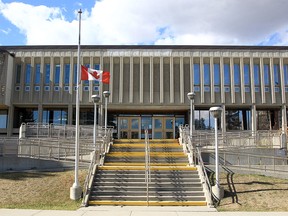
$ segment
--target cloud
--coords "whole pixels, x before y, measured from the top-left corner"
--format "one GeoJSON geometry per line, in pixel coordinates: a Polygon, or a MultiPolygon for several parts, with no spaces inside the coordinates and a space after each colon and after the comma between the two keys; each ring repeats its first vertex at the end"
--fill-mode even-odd
{"type": "MultiPolygon", "coordinates": [[[[288,4],[288,0],[261,0],[260,4],[258,0],[169,0],[104,0],[100,1],[95,1],[93,8],[84,8],[82,15],[82,23],[81,37],[82,44],[200,44],[226,44],[257,45],[288,45],[287,35],[288,25],[287,26],[288,14],[286,11],[288,4]]],[[[8,20],[19,29],[26,38],[27,44],[77,44],[78,36],[78,23],[77,12],[74,11],[74,19],[68,21],[63,14],[69,13],[68,7],[64,8],[60,7],[34,6],[21,3],[3,3],[0,1],[0,13],[8,20]]]]}

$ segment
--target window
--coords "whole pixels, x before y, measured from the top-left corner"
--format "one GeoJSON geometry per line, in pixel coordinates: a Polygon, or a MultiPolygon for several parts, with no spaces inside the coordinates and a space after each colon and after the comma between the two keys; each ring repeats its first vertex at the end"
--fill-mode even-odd
{"type": "Polygon", "coordinates": [[[36,108],[17,108],[16,106],[14,113],[14,118],[13,127],[16,128],[21,127],[19,126],[23,123],[34,122],[34,123],[38,122],[38,109],[36,108]]]}
{"type": "Polygon", "coordinates": [[[195,129],[198,130],[209,130],[214,128],[215,127],[214,123],[214,119],[210,114],[209,110],[195,110],[194,113],[194,118],[195,129]]]}
{"type": "Polygon", "coordinates": [[[220,85],[220,64],[216,63],[218,64],[214,64],[214,85],[218,85],[216,86],[220,85]]]}
{"type": "Polygon", "coordinates": [[[31,64],[26,64],[26,68],[25,79],[25,84],[28,85],[30,84],[31,80],[31,64]]]}
{"type": "MultiPolygon", "coordinates": [[[[89,80],[84,80],[82,83],[85,85],[89,85],[89,80]]],[[[85,64],[84,66],[88,68],[90,68],[90,64],[85,64]]]]}
{"type": "Polygon", "coordinates": [[[250,130],[251,128],[251,111],[249,110],[226,110],[226,129],[229,130],[250,130]]]}
{"type": "Polygon", "coordinates": [[[53,109],[55,110],[49,109],[45,109],[47,110],[43,110],[43,123],[47,123],[62,124],[67,124],[67,120],[68,112],[66,109],[53,109]]]}
{"type": "Polygon", "coordinates": [[[198,64],[194,64],[194,85],[200,85],[200,65],[198,64]]]}
{"type": "Polygon", "coordinates": [[[230,65],[228,64],[224,64],[224,85],[230,85],[230,65]]]}
{"type": "Polygon", "coordinates": [[[6,128],[7,128],[8,111],[6,110],[0,110],[0,127],[1,129],[6,128]]]}
{"type": "Polygon", "coordinates": [[[22,67],[21,64],[17,64],[16,67],[16,84],[20,84],[21,78],[21,71],[22,67]]]}
{"type": "Polygon", "coordinates": [[[73,67],[74,75],[73,79],[74,77],[73,82],[76,86],[77,82],[77,64],[74,64],[74,69],[73,67]]]}
{"type": "Polygon", "coordinates": [[[45,84],[48,84],[49,86],[50,82],[50,64],[45,64],[45,84]]]}
{"type": "Polygon", "coordinates": [[[210,85],[210,65],[208,64],[204,64],[204,85],[210,85]]]}
{"type": "Polygon", "coordinates": [[[55,65],[55,71],[54,80],[54,84],[59,84],[60,80],[60,65],[58,64],[59,65],[55,65]]]}
{"type": "Polygon", "coordinates": [[[35,81],[34,79],[35,84],[40,84],[40,79],[41,73],[40,68],[40,64],[36,64],[35,67],[35,81]]]}
{"type": "Polygon", "coordinates": [[[288,86],[288,64],[284,64],[284,78],[285,86],[288,86]]]}
{"type": "Polygon", "coordinates": [[[265,86],[269,86],[270,84],[270,69],[269,64],[264,64],[264,82],[265,86]]]}
{"type": "Polygon", "coordinates": [[[239,87],[240,83],[240,65],[238,64],[234,64],[234,85],[238,85],[239,87]]]}
{"type": "Polygon", "coordinates": [[[70,64],[65,64],[64,71],[64,83],[65,85],[69,85],[70,75],[70,64]]]}
{"type": "Polygon", "coordinates": [[[249,86],[250,86],[250,65],[248,64],[244,64],[244,85],[249,86]]]}
{"type": "MultiPolygon", "coordinates": [[[[100,64],[94,64],[94,69],[99,70],[100,70],[100,64]]],[[[100,81],[96,80],[95,79],[94,84],[99,84],[99,82],[100,81]]]]}
{"type": "Polygon", "coordinates": [[[255,86],[259,86],[260,84],[260,68],[259,64],[254,64],[254,84],[255,86]]]}
{"type": "Polygon", "coordinates": [[[278,130],[279,128],[281,117],[281,112],[278,110],[257,110],[257,130],[278,130]]]}
{"type": "Polygon", "coordinates": [[[274,72],[274,81],[275,85],[278,85],[276,86],[280,85],[280,68],[279,64],[274,64],[274,68],[273,66],[274,72]]]}

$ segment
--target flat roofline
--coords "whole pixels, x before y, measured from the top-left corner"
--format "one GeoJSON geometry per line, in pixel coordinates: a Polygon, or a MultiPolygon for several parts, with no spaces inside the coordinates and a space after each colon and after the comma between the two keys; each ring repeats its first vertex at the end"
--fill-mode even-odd
{"type": "MultiPolygon", "coordinates": [[[[288,50],[288,46],[259,46],[227,45],[81,45],[81,50],[102,49],[159,49],[192,50],[217,50],[221,49],[228,50],[288,50]]],[[[31,50],[35,49],[39,50],[40,49],[44,50],[55,49],[61,49],[65,50],[70,49],[76,49],[77,51],[78,46],[76,45],[24,45],[16,46],[18,45],[12,46],[0,46],[0,49],[6,50],[7,52],[13,50],[31,50]]]]}

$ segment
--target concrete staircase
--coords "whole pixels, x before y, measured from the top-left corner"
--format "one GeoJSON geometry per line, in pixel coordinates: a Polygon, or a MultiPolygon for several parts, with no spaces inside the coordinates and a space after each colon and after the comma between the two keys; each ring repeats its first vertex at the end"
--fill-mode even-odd
{"type": "Polygon", "coordinates": [[[106,157],[104,165],[99,167],[94,177],[89,199],[89,205],[109,205],[166,206],[202,206],[207,204],[197,169],[188,165],[188,160],[177,140],[150,140],[150,165],[151,175],[148,190],[145,180],[145,147],[144,140],[116,140],[106,157]]]}

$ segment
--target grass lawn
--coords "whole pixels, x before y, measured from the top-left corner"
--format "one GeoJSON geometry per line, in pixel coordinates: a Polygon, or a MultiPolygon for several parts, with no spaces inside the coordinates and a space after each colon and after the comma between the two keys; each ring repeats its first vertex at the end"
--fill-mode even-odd
{"type": "Polygon", "coordinates": [[[224,199],[220,202],[220,206],[216,209],[219,211],[288,211],[288,179],[282,179],[270,177],[259,175],[246,175],[234,174],[233,179],[234,185],[238,196],[233,196],[229,193],[229,189],[226,178],[223,176],[221,176],[221,184],[225,190],[225,195],[224,199]],[[236,202],[238,197],[238,204],[236,202]]]}
{"type": "MultiPolygon", "coordinates": [[[[0,173],[0,208],[8,208],[31,209],[47,209],[70,210],[74,210],[79,208],[81,204],[81,200],[77,201],[70,200],[70,188],[74,181],[74,171],[56,172],[42,172],[32,171],[34,172],[8,173],[0,173]]],[[[87,171],[79,170],[79,179],[81,186],[83,186],[85,179],[87,171]]]]}

